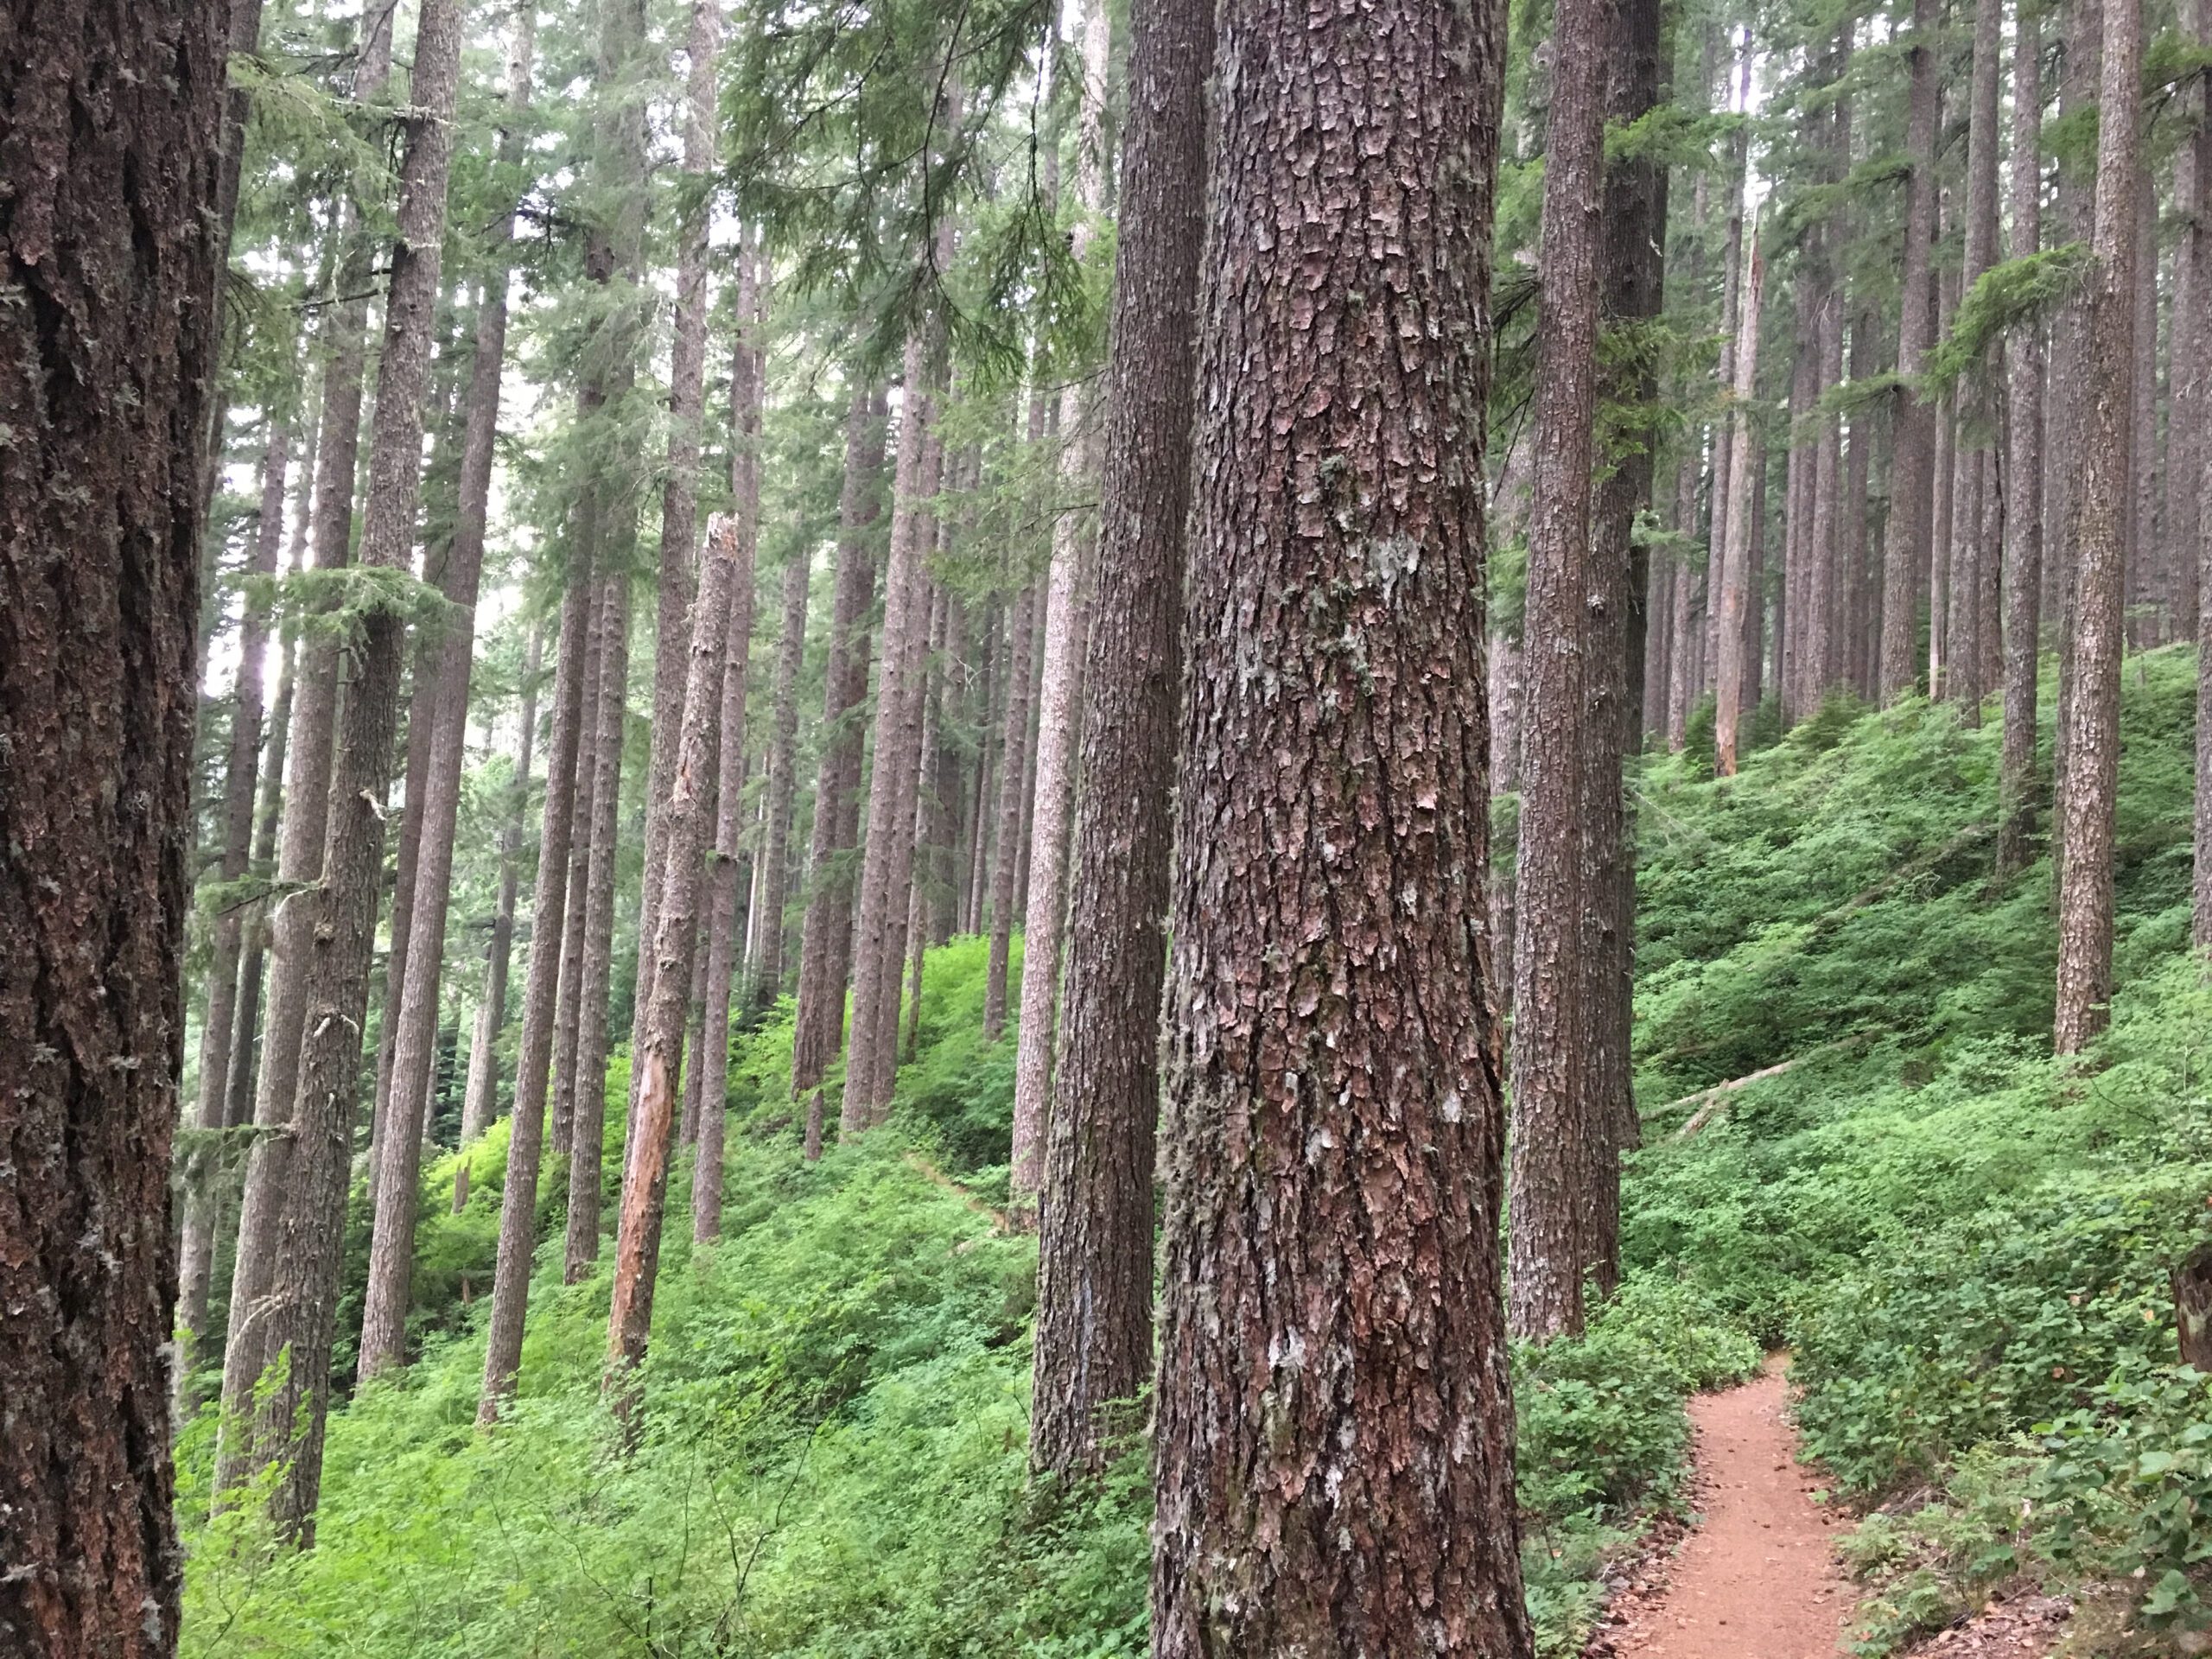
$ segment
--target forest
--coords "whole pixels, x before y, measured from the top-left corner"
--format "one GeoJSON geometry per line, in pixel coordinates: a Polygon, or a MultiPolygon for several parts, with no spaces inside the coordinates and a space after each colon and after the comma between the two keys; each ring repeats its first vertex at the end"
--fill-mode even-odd
{"type": "Polygon", "coordinates": [[[2212,0],[0,0],[0,1659],[1805,1659],[2212,1652],[2212,0]]]}

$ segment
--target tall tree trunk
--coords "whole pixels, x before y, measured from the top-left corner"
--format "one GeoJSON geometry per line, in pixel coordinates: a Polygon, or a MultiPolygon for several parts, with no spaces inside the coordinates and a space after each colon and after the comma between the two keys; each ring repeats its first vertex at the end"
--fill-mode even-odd
{"type": "MultiPolygon", "coordinates": [[[[700,1139],[694,1175],[694,1235],[705,1239],[719,1233],[740,833],[746,773],[747,702],[761,480],[760,441],[764,391],[761,298],[755,250],[741,258],[738,305],[741,329],[733,363],[733,418],[732,483],[735,517],[729,525],[732,596],[721,613],[727,637],[717,659],[721,670],[715,709],[717,805],[713,822],[709,936],[701,1014],[700,1103],[696,1114],[700,1139]]],[[[700,671],[696,647],[692,673],[700,671]]]]}
{"type": "Polygon", "coordinates": [[[1522,1659],[1532,1651],[1518,1567],[1510,1402],[1497,1254],[1503,1127],[1483,900],[1488,812],[1481,632],[1468,608],[1483,589],[1483,424],[1488,359],[1488,237],[1505,29],[1498,7],[1377,4],[1319,12],[1269,0],[1230,0],[1219,10],[1220,63],[1268,66],[1218,83],[1202,320],[1189,638],[1169,990],[1168,1192],[1159,1384],[1152,1634],[1158,1656],[1402,1651],[1522,1659]]]}
{"type": "MultiPolygon", "coordinates": [[[[943,845],[943,816],[937,794],[939,728],[945,708],[944,685],[952,596],[943,586],[932,581],[918,753],[922,761],[913,824],[915,878],[910,891],[907,925],[907,990],[905,1001],[905,1038],[899,1052],[907,1062],[918,1055],[919,1013],[938,853],[943,845]]],[[[949,547],[949,522],[940,516],[938,525],[938,556],[941,560],[949,547]]]]}
{"type": "Polygon", "coordinates": [[[2157,523],[2158,433],[2158,204],[2148,159],[2139,157],[2133,192],[2137,216],[2131,377],[2131,505],[2126,575],[2127,638],[2138,649],[2151,649],[2162,641],[2166,584],[2157,523]]]}
{"type": "Polygon", "coordinates": [[[848,411],[831,634],[824,677],[823,747],[818,769],[809,862],[809,896],[802,926],[799,981],[794,1029],[791,1096],[806,1102],[808,1156],[818,1156],[821,1129],[820,1081],[842,1045],[850,956],[854,882],[849,858],[857,832],[862,737],[859,709],[868,695],[870,648],[866,620],[874,600],[875,555],[872,529],[880,515],[879,485],[884,458],[883,402],[880,391],[855,382],[848,411]]]}
{"type": "MultiPolygon", "coordinates": [[[[2034,821],[2043,545],[2044,354],[2039,322],[2032,320],[2013,332],[2006,346],[2008,377],[2003,600],[2005,608],[2003,705],[1997,870],[2006,876],[2026,867],[2034,821]]],[[[2034,7],[2020,7],[2015,19],[2013,139],[2011,194],[2014,258],[2029,257],[2039,250],[2043,180],[2041,156],[2041,16],[2034,7]]]]}
{"type": "MultiPolygon", "coordinates": [[[[296,668],[276,882],[289,896],[272,911],[270,980],[254,1111],[256,1134],[249,1151],[233,1265],[222,1387],[223,1420],[232,1427],[219,1446],[217,1485],[225,1491],[251,1473],[257,1459],[235,1433],[251,1412],[255,1386],[276,1351],[269,1340],[270,1293],[280,1217],[297,1188],[291,1171],[297,1136],[290,1133],[305,1026],[306,964],[314,943],[308,892],[322,874],[335,740],[340,652],[338,640],[320,629],[302,634],[296,668]]],[[[315,569],[332,572],[351,564],[354,499],[359,448],[372,248],[359,229],[359,210],[350,197],[341,200],[336,234],[344,252],[321,329],[324,356],[311,537],[315,569]]],[[[365,105],[378,97],[390,71],[393,10],[365,12],[353,97],[365,105]]]]}
{"type": "Polygon", "coordinates": [[[968,812],[970,826],[967,851],[969,863],[964,880],[960,932],[980,937],[984,927],[984,908],[991,864],[992,839],[990,830],[995,816],[997,766],[1001,744],[995,738],[1003,722],[1005,613],[1000,602],[992,601],[981,652],[982,671],[975,704],[977,757],[968,812]]]}
{"type": "MultiPolygon", "coordinates": [[[[184,1161],[181,1183],[184,1204],[179,1256],[180,1285],[175,1321],[181,1344],[177,1375],[181,1402],[186,1377],[199,1360],[198,1340],[206,1328],[213,1262],[219,1160],[212,1138],[225,1128],[232,1052],[238,1038],[238,994],[246,905],[234,889],[250,874],[263,724],[264,671],[269,633],[269,606],[248,587],[238,638],[239,661],[232,706],[222,809],[223,840],[216,876],[226,890],[214,917],[199,1060],[199,1096],[194,1126],[204,1137],[184,1161]]],[[[248,568],[249,578],[273,577],[282,544],[289,432],[281,417],[274,416],[264,460],[259,518],[248,568]]]]}
{"type": "MultiPolygon", "coordinates": [[[[1920,575],[1929,561],[1934,426],[1932,409],[1908,387],[1895,394],[1892,413],[1892,474],[1883,556],[1883,603],[1878,690],[1885,704],[1911,689],[1916,677],[1916,624],[1923,590],[1920,575]]],[[[1929,281],[1938,194],[1935,167],[1942,93],[1935,39],[1940,22],[1938,0],[1913,0],[1913,28],[1909,38],[1910,85],[1907,145],[1909,167],[1897,370],[1901,378],[1916,376],[1936,338],[1929,281]]]]}
{"type": "MultiPolygon", "coordinates": [[[[1726,179],[1730,206],[1725,238],[1718,380],[1723,390],[1734,386],[1736,342],[1738,338],[1745,240],[1744,210],[1748,161],[1748,136],[1739,133],[1731,143],[1726,179]]],[[[1725,414],[1713,435],[1708,526],[1704,641],[1701,654],[1701,690],[1717,694],[1719,659],[1719,599],[1724,584],[1726,504],[1732,497],[1732,450],[1727,440],[1727,421],[1725,414]]],[[[1731,111],[1748,112],[1752,66],[1752,35],[1747,24],[1737,58],[1739,67],[1737,91],[1728,106],[1731,111]]]]}
{"type": "Polygon", "coordinates": [[[163,1659],[175,1649],[181,1574],[174,1510],[168,1338],[177,1288],[167,1189],[185,1041],[181,980],[188,909],[202,461],[219,337],[217,200],[223,118],[224,35],[220,9],[159,0],[9,0],[0,6],[0,173],[10,183],[0,211],[0,404],[11,432],[0,451],[0,1163],[10,1170],[0,1211],[1,1510],[9,1568],[0,1574],[0,1649],[33,1659],[163,1659]]]}
{"type": "MultiPolygon", "coordinates": [[[[363,1378],[404,1361],[423,1141],[413,1113],[433,1088],[445,941],[474,651],[474,610],[483,562],[506,336],[508,283],[503,249],[513,238],[512,208],[492,231],[496,269],[486,281],[479,308],[466,404],[455,521],[442,584],[450,609],[442,632],[430,636],[417,653],[417,672],[434,662],[434,674],[417,680],[409,746],[423,749],[421,800],[410,802],[417,848],[392,1050],[391,1095],[377,1148],[374,1218],[359,1361],[363,1378]]],[[[500,161],[513,168],[523,161],[519,117],[529,105],[535,16],[526,3],[516,10],[516,35],[508,65],[509,126],[501,139],[500,161]]]]}
{"type": "Polygon", "coordinates": [[[1590,983],[1582,970],[1586,866],[1587,752],[1613,740],[1592,696],[1597,643],[1587,612],[1600,578],[1592,547],[1599,340],[1604,284],[1604,131],[1607,64],[1619,46],[1614,0],[1560,0],[1551,39],[1554,55],[1540,238],[1532,490],[1523,632],[1529,720],[1522,747],[1513,995],[1508,1324],[1514,1336],[1544,1340],[1583,1326],[1583,1227],[1595,1140],[1587,1079],[1590,983]]]}
{"type": "Polygon", "coordinates": [[[1783,729],[1804,717],[1816,700],[1808,683],[1815,666],[1808,644],[1807,589],[1814,549],[1814,502],[1817,491],[1816,404],[1820,394],[1822,238],[1819,226],[1808,231],[1799,250],[1793,296],[1793,318],[1786,442],[1781,612],[1789,625],[1780,642],[1775,687],[1783,729]]]}
{"type": "Polygon", "coordinates": [[[1688,720],[1703,677],[1699,659],[1706,630],[1699,594],[1699,571],[1694,543],[1698,514],[1696,499],[1700,457],[1694,433],[1686,437],[1676,480],[1677,531],[1692,544],[1684,546],[1675,569],[1671,607],[1674,621],[1674,643],[1669,652],[1669,669],[1664,721],[1665,744],[1669,750],[1679,750],[1684,742],[1688,720]]]}
{"type": "Polygon", "coordinates": [[[588,1276],[599,1254],[615,881],[620,859],[619,812],[627,699],[631,575],[609,548],[608,573],[601,579],[599,709],[592,792],[589,867],[583,894],[584,918],[577,977],[578,1001],[574,1116],[570,1127],[569,1186],[563,1281],[574,1284],[588,1276]]]}
{"type": "Polygon", "coordinates": [[[556,992],[563,959],[574,831],[587,773],[579,762],[587,707],[587,662],[594,583],[589,564],[593,543],[583,541],[563,599],[553,688],[545,802],[539,836],[531,941],[518,1052],[512,1128],[504,1181],[493,1294],[478,1423],[488,1427],[513,1389],[519,1362],[536,1241],[537,1198],[544,1142],[548,1072],[554,1045],[556,992]]]}
{"type": "Polygon", "coordinates": [[[996,804],[995,852],[990,880],[990,928],[983,1020],[984,1039],[995,1042],[1002,1035],[1006,1012],[1016,883],[1016,866],[1021,839],[1030,742],[1033,653],[1039,592],[1033,581],[1018,594],[1009,620],[1010,645],[1000,753],[1000,784],[996,804]]]}
{"type": "MultiPolygon", "coordinates": [[[[721,0],[692,0],[685,49],[687,70],[683,170],[696,197],[688,201],[680,230],[669,398],[670,429],[658,556],[653,709],[631,1048],[633,1058],[642,1053],[646,1014],[652,1001],[658,913],[666,879],[667,816],[671,805],[690,643],[689,616],[696,559],[697,494],[707,348],[709,192],[705,182],[715,168],[715,64],[721,33],[721,0]]],[[[633,1065],[630,1098],[634,1110],[640,1076],[633,1065]]],[[[683,982],[688,993],[690,969],[685,964],[683,982]]]]}
{"type": "Polygon", "coordinates": [[[1214,58],[1215,20],[1211,0],[1179,0],[1132,13],[1128,73],[1132,96],[1121,143],[1119,226],[1103,412],[1096,623],[1090,637],[1082,760],[1088,786],[1075,824],[1066,991],[1066,1033],[1046,1139],[1030,1452],[1033,1466],[1060,1474],[1095,1467],[1133,1423],[1111,1421],[1105,1408],[1141,1394],[1153,1363],[1154,1186],[1176,721],[1182,660],[1179,600],[1184,592],[1199,257],[1206,195],[1206,76],[1214,58]]]}
{"type": "MultiPolygon", "coordinates": [[[[1643,747],[1644,663],[1651,626],[1648,554],[1635,533],[1637,514],[1653,501],[1656,439],[1649,418],[1659,389],[1649,367],[1634,362],[1608,370],[1600,396],[1631,414],[1628,431],[1599,487],[1593,534],[1593,578],[1586,613],[1592,645],[1586,682],[1599,741],[1585,752],[1585,852],[1587,871],[1580,957],[1589,1047],[1585,1080],[1591,1157],[1583,1221],[1583,1262],[1599,1295],[1610,1295],[1619,1280],[1619,1152],[1641,1138],[1633,1090],[1631,993],[1636,891],[1635,838],[1623,765],[1643,747]]],[[[1609,162],[1605,191],[1604,313],[1616,328],[1645,328],[1662,314],[1668,207],[1667,168],[1649,157],[1628,157],[1609,162]]],[[[1626,127],[1659,104],[1666,35],[1659,0],[1623,0],[1606,71],[1606,119],[1626,127]]]]}
{"type": "Polygon", "coordinates": [[[1751,404],[1755,392],[1764,267],[1755,221],[1747,232],[1746,267],[1734,359],[1734,377],[1730,427],[1731,486],[1727,503],[1719,636],[1720,659],[1717,679],[1715,727],[1715,772],[1721,777],[1734,775],[1738,766],[1738,724],[1744,704],[1747,663],[1758,657],[1756,647],[1746,651],[1746,619],[1751,612],[1751,566],[1762,527],[1752,508],[1757,483],[1751,475],[1757,454],[1753,440],[1751,404]]]}
{"type": "MultiPolygon", "coordinates": [[[[1838,414],[1816,409],[1815,471],[1808,571],[1802,587],[1804,607],[1798,633],[1805,663],[1803,714],[1815,714],[1833,690],[1850,681],[1847,611],[1851,587],[1844,570],[1845,550],[1840,524],[1843,484],[1842,423],[1838,414]]],[[[1844,213],[1832,213],[1823,229],[1816,327],[1819,361],[1815,378],[1821,397],[1840,388],[1844,378],[1845,277],[1850,226],[1844,213]]],[[[1839,95],[1830,115],[1824,181],[1840,187],[1851,169],[1852,114],[1848,95],[1839,95]]],[[[1831,62],[1832,81],[1840,83],[1849,70],[1853,29],[1840,29],[1831,62]]]]}
{"type": "Polygon", "coordinates": [[[483,986],[473,1034],[464,1100],[461,1141],[464,1146],[487,1130],[497,1116],[498,1065],[497,1042],[506,1023],[506,1002],[519,879],[519,857],[531,790],[531,773],[542,656],[541,635],[531,628],[523,675],[517,745],[507,823],[501,831],[499,891],[483,986]]]}
{"type": "MultiPolygon", "coordinates": [[[[617,1402],[627,1413],[635,1384],[630,1376],[646,1353],[664,1211],[698,919],[702,844],[727,699],[728,649],[739,634],[733,615],[751,607],[733,598],[741,585],[750,593],[752,554],[746,525],[720,516],[709,524],[696,606],[673,788],[665,817],[665,884],[653,941],[652,998],[645,1027],[634,1137],[622,1187],[609,1325],[609,1380],[617,1402]]],[[[727,1050],[727,957],[721,963],[724,1025],[715,1027],[709,991],[709,1030],[720,1039],[709,1046],[727,1050]]],[[[714,1098],[708,1105],[719,1118],[722,1103],[714,1098]]],[[[717,965],[709,962],[710,986],[717,965]]]]}
{"type": "Polygon", "coordinates": [[[2107,1025],[2112,985],[2114,832],[2125,558],[2133,502],[2130,438],[2138,224],[2135,193],[2141,179],[2139,86],[2143,49],[2142,0],[2104,0],[2096,194],[2082,351],[2082,442],[2075,506],[2075,593],[2073,687],[2064,714],[2069,730],[2058,889],[2059,939],[2054,1045],[2060,1055],[2078,1052],[2107,1025]]]}
{"type": "MultiPolygon", "coordinates": [[[[593,836],[601,725],[601,586],[596,580],[599,555],[599,493],[588,483],[576,506],[574,539],[579,567],[568,576],[572,592],[583,584],[583,648],[580,664],[581,706],[578,752],[574,765],[574,817],[567,865],[551,1039],[552,1095],[552,1144],[557,1157],[565,1162],[570,1154],[578,1079],[577,1052],[585,925],[593,836]]],[[[598,405],[588,397],[580,404],[598,405]]]]}
{"type": "MultiPolygon", "coordinates": [[[[1994,391],[1999,360],[1993,346],[1959,383],[1953,397],[1959,419],[1954,462],[1950,633],[1951,692],[1968,724],[1980,724],[1981,700],[1991,686],[1983,634],[1994,629],[1996,618],[1984,615],[1984,602],[1999,555],[1986,536],[1993,518],[1987,509],[1999,482],[1995,433],[1998,409],[1994,391]]],[[[1967,290],[1998,261],[2000,91],[2003,22],[2003,0],[1976,0],[1968,113],[1969,127],[1962,287],[1967,290]]]]}
{"type": "MultiPolygon", "coordinates": [[[[1067,905],[1067,859],[1074,811],[1084,667],[1090,614],[1089,594],[1095,526],[1088,514],[1069,511],[1067,499],[1092,490],[1097,473],[1095,411],[1084,385],[1065,387],[1059,404],[1059,493],[1045,592],[1044,653],[1039,690],[1036,785],[1032,799],[1031,869],[1024,915],[1025,954],[1018,1022],[1011,1184],[1016,1203],[1033,1202],[1044,1182],[1044,1144],[1057,1039],[1063,931],[1067,905]]],[[[1106,200],[1109,167],[1105,148],[1105,113],[1111,22],[1103,0],[1087,0],[1084,11],[1076,189],[1077,215],[1069,251],[1078,266],[1085,261],[1106,200]]]]}
{"type": "MultiPolygon", "coordinates": [[[[385,849],[385,821],[376,798],[390,772],[405,632],[399,609],[387,603],[363,607],[333,770],[321,890],[294,899],[312,920],[311,949],[300,971],[306,1020],[292,1123],[292,1197],[279,1218],[267,1336],[269,1355],[289,1354],[273,1386],[255,1400],[250,1458],[255,1467],[283,1463],[270,1509],[282,1534],[312,1543],[342,1259],[357,1076],[385,849]]],[[[405,571],[410,560],[420,488],[423,422],[445,221],[461,31],[457,0],[427,0],[419,19],[391,264],[359,560],[371,571],[405,571]]],[[[412,1120],[394,1116],[391,1141],[413,1142],[412,1120]]]]}
{"type": "Polygon", "coordinates": [[[931,355],[923,324],[917,326],[906,340],[889,562],[886,575],[881,671],[876,700],[875,735],[853,958],[853,1008],[840,1128],[849,1136],[868,1128],[880,1103],[888,1100],[895,1072],[895,1054],[882,1051],[887,1001],[892,1007],[890,1034],[894,1037],[907,892],[912,877],[913,790],[918,763],[919,674],[927,605],[922,555],[927,499],[935,490],[925,461],[932,444],[933,399],[925,382],[931,355]]]}
{"type": "Polygon", "coordinates": [[[762,909],[763,949],[751,994],[753,1007],[763,1011],[772,1008],[784,988],[786,897],[791,861],[790,842],[796,787],[795,769],[798,677],[803,666],[811,576],[811,543],[802,541],[793,547],[785,563],[767,766],[766,816],[762,909]]]}
{"type": "MultiPolygon", "coordinates": [[[[2196,625],[2198,659],[2192,940],[2199,951],[2212,950],[2212,74],[2199,76],[2190,99],[2197,125],[2190,144],[2186,174],[2190,183],[2181,259],[2192,274],[2185,306],[2177,290],[2175,318],[2174,397],[2169,416],[2171,432],[2185,435],[2174,485],[2181,507],[2177,529],[2180,558],[2197,560],[2199,576],[2196,625]]],[[[2190,0],[2185,16],[2193,44],[2212,44],[2212,15],[2204,0],[2190,0]]]]}

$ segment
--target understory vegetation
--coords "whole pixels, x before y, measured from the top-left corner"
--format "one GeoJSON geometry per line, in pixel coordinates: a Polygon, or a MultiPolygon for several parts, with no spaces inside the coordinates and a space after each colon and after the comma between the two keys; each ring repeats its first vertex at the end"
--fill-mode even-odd
{"type": "MultiPolygon", "coordinates": [[[[2111,1033],[2086,1069],[2050,1058],[2053,930],[2048,859],[2002,884],[1991,873],[1999,731],[1914,699],[1879,715],[1836,702],[1718,782],[1699,746],[1645,765],[1636,797],[1643,855],[1636,1033],[1646,1141],[1624,1176],[1624,1285],[1581,1338],[1516,1354],[1524,1561],[1544,1652],[1575,1654],[1652,1514],[1685,1501],[1685,1395],[1749,1374],[1766,1348],[1789,1349],[1807,1451],[1834,1478],[1834,1500],[1868,1510],[1847,1548],[1869,1584],[1861,1650],[1891,1652],[2009,1578],[2120,1586],[2140,1630],[2201,1624],[2212,1582],[2212,1394],[2176,1357],[2169,1270],[2212,1231],[2212,1117],[2206,1107],[2212,995],[2187,947],[2194,661],[2170,650],[2130,664],[2122,725],[2117,999],[2111,1033]]],[[[980,1039],[986,943],[965,938],[929,956],[920,1027],[892,1128],[807,1164],[786,1091],[790,1008],[744,1035],[733,1066],[724,1238],[696,1251],[672,1229],[663,1263],[644,1421],[628,1446],[601,1399],[609,1274],[563,1287],[557,1245],[542,1253],[519,1398],[496,1433],[474,1427],[505,1128],[427,1170],[413,1311],[424,1357],[334,1414],[315,1549],[269,1549],[251,1499],[208,1520],[213,1410],[187,1432],[179,1477],[190,1554],[184,1650],[193,1655],[1011,1656],[1095,1659],[1146,1651],[1150,1481],[1139,1445],[1098,1485],[1063,1491],[1030,1481],[1026,1448],[1035,1241],[1005,1221],[1013,1045],[980,1039]],[[458,1162],[469,1195],[450,1212],[458,1162]]],[[[557,1179],[542,1194],[543,1233],[565,1209],[557,1179]]]]}

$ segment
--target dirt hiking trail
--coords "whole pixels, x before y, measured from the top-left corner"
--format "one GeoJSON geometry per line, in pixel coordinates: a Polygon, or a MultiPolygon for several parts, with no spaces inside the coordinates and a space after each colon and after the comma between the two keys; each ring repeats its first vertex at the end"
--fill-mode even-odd
{"type": "Polygon", "coordinates": [[[1611,1650],[1622,1659],[1838,1659],[1840,1638],[1855,1606],[1855,1594],[1833,1557],[1831,1525],[1810,1497],[1817,1480],[1796,1462],[1796,1436],[1786,1414],[1786,1384],[1781,1361],[1771,1359],[1758,1377],[1730,1389],[1697,1397],[1689,1403],[1702,1522],[1688,1535],[1665,1573],[1666,1588],[1657,1599],[1633,1610],[1625,1626],[1612,1632],[1611,1650]]]}

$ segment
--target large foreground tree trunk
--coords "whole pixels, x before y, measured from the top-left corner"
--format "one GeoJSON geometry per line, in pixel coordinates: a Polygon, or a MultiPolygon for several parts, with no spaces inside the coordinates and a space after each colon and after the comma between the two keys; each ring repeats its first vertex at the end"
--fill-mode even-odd
{"type": "Polygon", "coordinates": [[[1105,400],[1096,620],[1090,637],[1082,760],[1087,786],[1075,830],[1065,1032],[1046,1140],[1031,1449],[1033,1465],[1063,1474],[1095,1465],[1114,1440],[1103,1407],[1140,1395],[1151,1367],[1155,1133],[1159,1109],[1159,1037],[1182,621],[1198,264],[1205,192],[1205,79],[1215,46],[1212,0],[1175,0],[1132,15],[1129,118],[1122,134],[1119,235],[1105,400]]]}
{"type": "Polygon", "coordinates": [[[1221,100],[1211,120],[1212,250],[1202,305],[1185,717],[1170,976],[1168,1205],[1158,1410],[1152,1642],[1159,1656],[1401,1653],[1524,1659],[1532,1648],[1520,1581],[1498,1243],[1503,1123],[1484,900],[1488,798],[1481,614],[1489,235],[1504,34],[1501,8],[1379,3],[1319,12],[1275,0],[1228,0],[1220,11],[1221,100]]]}
{"type": "Polygon", "coordinates": [[[2130,517],[2133,510],[2131,436],[2140,135],[2139,84],[2143,49],[2142,0],[2104,0],[2096,198],[2082,353],[2081,450],[2075,503],[2075,594],[2073,684],[2064,713],[2068,731],[2058,889],[2059,939],[2054,1045],[2060,1054],[2078,1052],[2108,1024],[2112,981],[2115,823],[2124,585],[2130,517]]]}
{"type": "Polygon", "coordinates": [[[0,1573],[0,1649],[30,1659],[159,1659],[175,1650],[181,1572],[173,1510],[168,1333],[176,1287],[166,1185],[184,1048],[181,979],[188,909],[202,446],[217,338],[218,188],[224,58],[220,9],[156,0],[5,0],[0,19],[0,414],[11,435],[0,449],[0,1162],[10,1173],[0,1190],[0,1506],[7,1569],[0,1573]]]}

